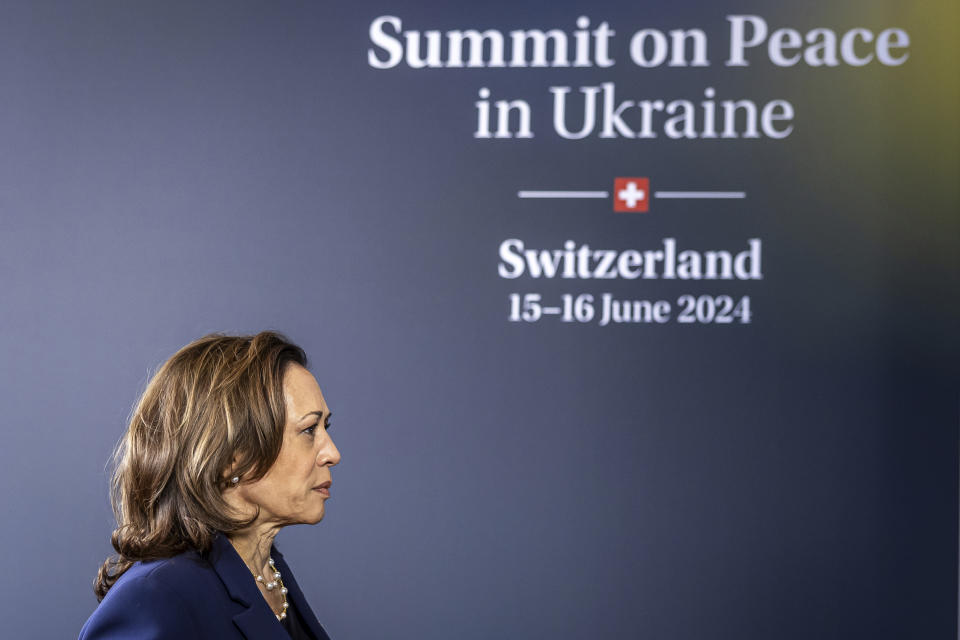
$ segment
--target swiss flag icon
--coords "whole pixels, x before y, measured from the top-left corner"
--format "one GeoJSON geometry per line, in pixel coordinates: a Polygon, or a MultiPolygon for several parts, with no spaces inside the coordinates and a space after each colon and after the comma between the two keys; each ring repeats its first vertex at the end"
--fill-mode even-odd
{"type": "Polygon", "coordinates": [[[649,212],[649,179],[645,177],[616,177],[614,183],[614,208],[614,212],[649,212]]]}

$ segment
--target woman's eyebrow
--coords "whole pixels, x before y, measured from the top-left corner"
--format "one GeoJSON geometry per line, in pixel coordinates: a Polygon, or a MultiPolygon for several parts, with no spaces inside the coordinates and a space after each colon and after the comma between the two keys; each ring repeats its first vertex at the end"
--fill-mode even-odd
{"type": "MultiPolygon", "coordinates": [[[[316,411],[312,411],[307,413],[298,420],[301,421],[308,417],[308,416],[315,415],[323,419],[324,412],[318,410],[316,411]]],[[[333,413],[331,412],[327,414],[326,420],[329,420],[333,413]]]]}

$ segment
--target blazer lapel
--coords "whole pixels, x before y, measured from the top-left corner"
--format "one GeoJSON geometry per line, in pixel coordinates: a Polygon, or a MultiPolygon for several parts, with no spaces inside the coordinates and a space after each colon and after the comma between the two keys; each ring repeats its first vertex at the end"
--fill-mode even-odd
{"type": "Polygon", "coordinates": [[[272,639],[281,640],[289,640],[289,636],[269,607],[260,592],[252,575],[224,534],[218,534],[213,543],[208,558],[210,563],[223,582],[231,599],[242,605],[244,610],[233,616],[234,623],[244,636],[250,640],[272,639]]]}
{"type": "Polygon", "coordinates": [[[330,640],[330,639],[312,610],[284,559],[282,554],[274,546],[272,553],[275,563],[282,575],[284,584],[288,590],[288,597],[292,606],[298,613],[317,640],[330,640]]]}

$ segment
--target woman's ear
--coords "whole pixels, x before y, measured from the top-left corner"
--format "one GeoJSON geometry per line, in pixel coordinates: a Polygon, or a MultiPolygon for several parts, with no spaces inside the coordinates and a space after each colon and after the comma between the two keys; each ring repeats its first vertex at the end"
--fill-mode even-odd
{"type": "Polygon", "coordinates": [[[239,485],[241,480],[241,475],[237,470],[239,466],[239,457],[235,454],[232,458],[230,466],[227,470],[224,471],[221,479],[225,489],[235,487],[239,485]]]}
{"type": "Polygon", "coordinates": [[[221,481],[224,489],[235,487],[240,483],[240,475],[235,471],[237,467],[237,460],[235,455],[229,468],[224,471],[221,476],[221,481]]]}

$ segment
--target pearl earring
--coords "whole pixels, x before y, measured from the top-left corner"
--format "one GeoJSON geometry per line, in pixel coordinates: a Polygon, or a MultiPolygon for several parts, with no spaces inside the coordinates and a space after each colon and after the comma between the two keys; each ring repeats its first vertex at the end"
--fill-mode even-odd
{"type": "Polygon", "coordinates": [[[231,480],[231,483],[234,484],[238,484],[239,482],[239,478],[238,476],[234,476],[231,480]]]}

